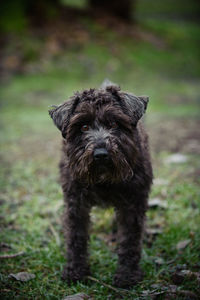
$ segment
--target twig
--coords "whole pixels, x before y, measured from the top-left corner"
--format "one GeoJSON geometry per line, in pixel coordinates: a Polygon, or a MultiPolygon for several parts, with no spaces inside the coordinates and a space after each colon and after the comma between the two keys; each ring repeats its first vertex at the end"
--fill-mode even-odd
{"type": "Polygon", "coordinates": [[[60,246],[61,244],[61,242],[59,236],[54,227],[50,222],[49,227],[52,233],[55,238],[57,245],[60,246]]]}
{"type": "Polygon", "coordinates": [[[87,278],[104,286],[115,292],[119,294],[126,295],[131,292],[124,290],[120,290],[116,288],[114,288],[114,287],[99,280],[91,276],[87,276],[87,278]]]}
{"type": "Polygon", "coordinates": [[[0,259],[14,258],[18,256],[24,255],[26,253],[24,252],[18,252],[20,253],[12,254],[4,255],[0,255],[0,259]]]}

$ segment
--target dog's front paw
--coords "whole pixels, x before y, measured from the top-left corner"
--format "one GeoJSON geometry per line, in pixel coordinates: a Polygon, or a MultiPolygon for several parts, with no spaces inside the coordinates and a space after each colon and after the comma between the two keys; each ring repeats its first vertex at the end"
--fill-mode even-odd
{"type": "Polygon", "coordinates": [[[66,266],[63,271],[62,275],[62,279],[66,281],[69,285],[78,281],[87,281],[87,276],[90,275],[90,271],[88,266],[81,266],[74,268],[70,268],[66,266]]]}
{"type": "Polygon", "coordinates": [[[139,269],[131,271],[128,267],[128,269],[124,269],[123,267],[123,270],[118,269],[114,277],[113,284],[115,286],[120,288],[124,288],[129,289],[133,286],[142,281],[143,277],[143,272],[139,269]]]}

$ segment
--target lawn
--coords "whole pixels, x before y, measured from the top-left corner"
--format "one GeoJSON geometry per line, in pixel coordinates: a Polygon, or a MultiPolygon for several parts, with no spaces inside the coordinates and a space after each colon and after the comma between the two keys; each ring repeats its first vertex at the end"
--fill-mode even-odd
{"type": "Polygon", "coordinates": [[[200,281],[200,220],[199,216],[200,202],[200,121],[199,117],[200,69],[197,47],[199,42],[200,30],[196,24],[188,20],[184,21],[145,18],[141,23],[137,37],[124,35],[114,30],[108,31],[102,24],[98,25],[87,19],[82,21],[91,38],[82,47],[71,48],[61,56],[53,58],[48,62],[41,61],[37,70],[20,75],[14,75],[5,80],[1,87],[1,108],[0,157],[1,163],[0,180],[0,299],[63,299],[65,296],[82,292],[96,299],[150,299],[163,299],[167,293],[170,299],[198,299],[200,295],[199,285],[200,281]],[[98,282],[91,281],[87,284],[79,283],[70,287],[59,278],[66,258],[61,219],[63,208],[61,187],[58,182],[58,166],[61,144],[61,137],[48,115],[49,105],[60,103],[65,100],[76,90],[98,86],[107,77],[120,84],[121,88],[137,94],[146,94],[151,97],[145,120],[150,139],[155,181],[151,193],[141,265],[146,274],[144,280],[130,291],[114,290],[104,284],[111,285],[117,261],[115,250],[116,242],[112,234],[112,209],[104,210],[96,208],[92,211],[92,221],[90,245],[90,258],[92,275],[98,282]],[[18,281],[8,275],[24,272],[33,273],[36,277],[26,282],[18,281]],[[4,256],[20,252],[24,253],[14,258],[4,256]],[[152,204],[156,198],[157,204],[152,204]]]}

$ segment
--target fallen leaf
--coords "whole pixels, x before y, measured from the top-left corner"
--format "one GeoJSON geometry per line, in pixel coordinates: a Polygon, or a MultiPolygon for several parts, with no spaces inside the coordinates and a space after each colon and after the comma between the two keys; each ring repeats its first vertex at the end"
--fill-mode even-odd
{"type": "Polygon", "coordinates": [[[10,279],[11,278],[14,278],[15,280],[25,282],[30,280],[36,277],[34,276],[36,275],[26,272],[18,272],[20,273],[12,274],[13,273],[9,274],[10,279]]]}
{"type": "Polygon", "coordinates": [[[142,296],[149,297],[149,299],[157,299],[157,296],[163,295],[163,297],[162,299],[168,300],[178,299],[179,296],[184,298],[187,297],[187,299],[198,299],[198,296],[193,293],[193,292],[185,290],[179,290],[179,289],[177,285],[169,285],[165,286],[160,284],[152,284],[151,287],[154,290],[146,290],[142,292],[142,296]]]}
{"type": "Polygon", "coordinates": [[[193,272],[189,270],[180,270],[182,271],[177,271],[171,275],[171,280],[172,278],[173,283],[180,285],[185,280],[197,280],[198,284],[200,284],[200,273],[198,272],[193,272]]]}
{"type": "Polygon", "coordinates": [[[187,276],[187,278],[192,280],[195,279],[197,280],[198,284],[200,284],[200,272],[193,272],[189,270],[182,270],[181,273],[185,276],[187,276]]]}
{"type": "Polygon", "coordinates": [[[70,295],[64,298],[63,300],[92,300],[92,298],[89,298],[91,297],[83,293],[77,293],[79,294],[70,295]]]}
{"type": "Polygon", "coordinates": [[[170,285],[166,287],[170,290],[171,293],[175,293],[177,290],[179,288],[175,285],[170,285]]]}
{"type": "Polygon", "coordinates": [[[147,235],[154,235],[152,236],[156,235],[161,234],[163,230],[160,228],[146,228],[145,232],[146,232],[147,235]]]}
{"type": "Polygon", "coordinates": [[[151,292],[151,290],[144,290],[140,293],[144,296],[149,296],[151,292]]]}
{"type": "Polygon", "coordinates": [[[154,261],[157,265],[161,265],[165,263],[164,259],[160,257],[156,257],[154,261]]]}
{"type": "Polygon", "coordinates": [[[179,153],[175,153],[177,154],[173,154],[167,157],[164,161],[166,164],[177,163],[183,163],[187,162],[188,159],[187,156],[179,153]]]}
{"type": "Polygon", "coordinates": [[[188,239],[181,241],[177,243],[176,248],[178,250],[183,250],[184,249],[190,244],[191,240],[192,239],[188,239]]]}
{"type": "Polygon", "coordinates": [[[165,298],[167,300],[181,299],[185,299],[192,300],[199,299],[198,295],[197,295],[194,293],[190,291],[184,290],[177,290],[174,292],[170,291],[169,293],[166,293],[165,298]]]}
{"type": "Polygon", "coordinates": [[[153,289],[162,289],[163,286],[162,285],[157,283],[158,284],[152,284],[151,287],[153,289]]]}
{"type": "Polygon", "coordinates": [[[197,296],[194,292],[186,290],[180,290],[179,292],[178,290],[178,295],[180,295],[180,296],[185,298],[186,299],[191,299],[189,300],[195,299],[199,299],[198,294],[197,296]]]}
{"type": "Polygon", "coordinates": [[[156,207],[165,208],[163,209],[167,208],[167,204],[166,201],[164,201],[158,198],[153,198],[149,200],[148,204],[149,208],[158,208],[156,207]]]}
{"type": "Polygon", "coordinates": [[[156,178],[153,180],[153,184],[157,186],[168,185],[169,181],[165,179],[161,178],[156,178]]]}
{"type": "Polygon", "coordinates": [[[175,262],[175,259],[170,259],[172,260],[169,260],[165,263],[169,265],[175,262]]]}
{"type": "Polygon", "coordinates": [[[156,299],[156,297],[161,295],[165,294],[165,290],[159,289],[161,290],[154,289],[156,290],[146,290],[141,292],[143,298],[144,296],[146,300],[148,296],[148,299],[156,299]]]}

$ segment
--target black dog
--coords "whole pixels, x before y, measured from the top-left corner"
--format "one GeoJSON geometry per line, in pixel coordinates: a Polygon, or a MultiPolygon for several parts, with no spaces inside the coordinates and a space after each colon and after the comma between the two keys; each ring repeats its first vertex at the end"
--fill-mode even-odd
{"type": "Polygon", "coordinates": [[[66,102],[49,112],[55,124],[63,134],[63,155],[60,165],[62,185],[66,207],[65,222],[67,242],[67,265],[63,273],[63,278],[70,282],[82,281],[90,273],[89,269],[87,247],[88,238],[89,216],[91,207],[95,205],[114,206],[116,213],[118,228],[118,266],[113,283],[119,287],[130,287],[142,279],[142,273],[139,267],[139,263],[141,255],[142,237],[147,201],[152,181],[152,170],[148,146],[148,139],[140,119],[145,112],[149,97],[137,97],[131,94],[120,91],[119,87],[108,83],[99,89],[92,89],[77,93],[66,102]]]}

